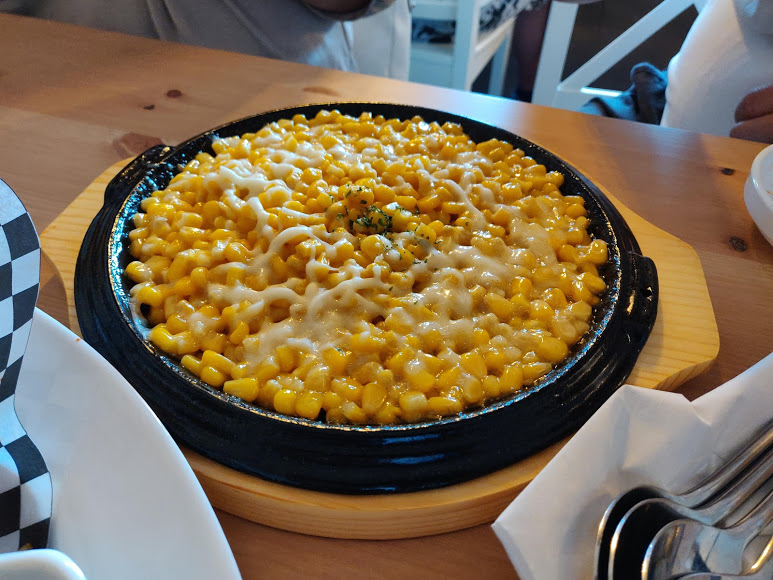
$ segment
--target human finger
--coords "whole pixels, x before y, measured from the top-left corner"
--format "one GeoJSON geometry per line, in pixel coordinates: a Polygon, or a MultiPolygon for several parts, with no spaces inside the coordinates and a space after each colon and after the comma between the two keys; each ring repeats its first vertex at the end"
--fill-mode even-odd
{"type": "Polygon", "coordinates": [[[773,113],[736,123],[731,129],[730,134],[731,137],[773,144],[773,113]]]}
{"type": "Polygon", "coordinates": [[[773,84],[765,86],[757,87],[745,95],[738,105],[735,111],[735,118],[736,122],[740,122],[770,114],[773,114],[773,84]]]}

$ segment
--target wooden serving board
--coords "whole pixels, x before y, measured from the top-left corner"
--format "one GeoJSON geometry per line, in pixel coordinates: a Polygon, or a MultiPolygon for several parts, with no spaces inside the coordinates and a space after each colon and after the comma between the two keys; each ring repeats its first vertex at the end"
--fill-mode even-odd
{"type": "MultiPolygon", "coordinates": [[[[277,484],[227,468],[190,450],[182,449],[213,505],[220,509],[259,523],[291,531],[328,537],[366,539],[391,539],[417,537],[453,531],[493,521],[513,499],[539,472],[566,443],[568,438],[510,467],[471,481],[437,490],[391,495],[352,496],[309,491],[277,484]]],[[[638,240],[643,254],[653,259],[657,267],[660,293],[656,323],[627,383],[641,387],[671,390],[708,369],[718,354],[719,336],[703,271],[697,254],[689,245],[659,229],[632,212],[604,191],[626,220],[638,240]]],[[[125,160],[110,167],[92,183],[77,198],[40,236],[42,248],[57,268],[66,292],[70,325],[74,331],[79,332],[73,293],[75,265],[81,242],[90,223],[101,207],[106,184],[131,160],[125,160]]]]}

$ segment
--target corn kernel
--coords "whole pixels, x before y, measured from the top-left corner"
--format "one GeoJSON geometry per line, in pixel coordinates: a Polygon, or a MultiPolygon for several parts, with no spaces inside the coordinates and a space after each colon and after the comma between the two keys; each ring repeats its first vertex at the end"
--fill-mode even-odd
{"type": "Polygon", "coordinates": [[[281,372],[288,373],[295,369],[297,364],[296,354],[293,349],[286,345],[277,346],[275,353],[277,362],[281,371],[281,372]]]}
{"type": "Polygon", "coordinates": [[[513,392],[518,390],[524,385],[524,372],[522,367],[517,364],[512,364],[505,367],[500,378],[500,383],[501,391],[506,393],[509,392],[513,392]]]}
{"type": "Polygon", "coordinates": [[[367,422],[367,416],[363,409],[361,409],[354,401],[346,401],[341,408],[343,414],[349,422],[359,424],[367,422]]]}
{"type": "Polygon", "coordinates": [[[409,385],[422,392],[428,392],[435,384],[435,376],[427,370],[420,370],[417,372],[406,372],[406,378],[409,385]]]}
{"type": "Polygon", "coordinates": [[[351,354],[341,349],[331,348],[323,351],[323,358],[326,363],[334,374],[339,375],[343,375],[350,360],[351,354]]]}
{"type": "Polygon", "coordinates": [[[489,333],[484,329],[480,328],[476,328],[473,332],[473,345],[477,347],[483,346],[489,343],[490,337],[489,333]]]}
{"type": "Polygon", "coordinates": [[[420,224],[416,229],[414,233],[418,237],[423,239],[430,243],[434,243],[436,239],[436,232],[432,228],[424,224],[420,224]]]}
{"type": "Polygon", "coordinates": [[[352,336],[351,341],[351,347],[353,351],[358,352],[372,353],[382,351],[386,346],[386,341],[382,338],[374,336],[369,333],[359,333],[352,336]]]}
{"type": "Polygon", "coordinates": [[[199,375],[201,371],[202,366],[201,361],[194,356],[189,354],[185,354],[181,359],[182,366],[194,374],[199,375]]]}
{"type": "Polygon", "coordinates": [[[428,408],[429,404],[428,400],[424,393],[416,391],[409,391],[400,395],[399,402],[400,409],[407,413],[418,414],[423,412],[428,408]]]}
{"type": "Polygon", "coordinates": [[[257,379],[253,378],[241,378],[239,379],[226,381],[223,385],[223,391],[228,394],[236,396],[248,402],[253,402],[258,396],[259,387],[257,379]]]}
{"type": "Polygon", "coordinates": [[[151,330],[150,339],[154,344],[163,350],[175,354],[177,353],[176,342],[173,336],[164,324],[159,324],[151,330]]]}
{"type": "Polygon", "coordinates": [[[294,390],[286,389],[281,389],[273,396],[273,404],[274,408],[277,412],[289,415],[294,414],[296,404],[297,394],[294,390]]]}
{"type": "Polygon", "coordinates": [[[201,358],[202,362],[205,366],[209,366],[219,370],[225,373],[230,373],[233,362],[221,354],[215,352],[210,350],[205,350],[203,353],[201,358]]]}
{"type": "Polygon", "coordinates": [[[565,342],[558,338],[550,336],[541,336],[536,349],[537,354],[543,359],[552,363],[557,363],[564,359],[568,354],[568,348],[565,342]]]}
{"type": "Polygon", "coordinates": [[[163,303],[166,297],[165,293],[161,290],[159,286],[144,286],[136,293],[135,298],[138,303],[156,307],[160,307],[163,303]]]}
{"type": "Polygon", "coordinates": [[[197,352],[200,348],[199,342],[191,331],[184,331],[175,335],[176,347],[176,353],[178,356],[197,352]]]}
{"type": "Polygon", "coordinates": [[[148,282],[152,280],[152,272],[144,263],[137,261],[132,261],[126,268],[127,275],[136,283],[148,282]]]}
{"type": "Polygon", "coordinates": [[[507,361],[504,353],[499,350],[492,350],[486,352],[484,355],[484,359],[488,370],[497,374],[501,374],[507,361]]]}
{"type": "Polygon", "coordinates": [[[428,411],[433,414],[444,416],[459,413],[462,409],[462,405],[461,401],[455,398],[446,396],[433,396],[428,399],[428,411]]]}
{"type": "Polygon", "coordinates": [[[580,279],[587,289],[596,294],[603,292],[606,288],[606,284],[602,278],[589,272],[585,272],[580,275],[580,279]]]}
{"type": "Polygon", "coordinates": [[[492,313],[493,312],[501,321],[509,321],[516,313],[515,307],[509,300],[498,294],[489,292],[484,297],[484,301],[492,313]]]}
{"type": "Polygon", "coordinates": [[[467,376],[462,381],[460,386],[461,386],[462,395],[465,401],[469,404],[478,404],[483,400],[484,394],[483,386],[479,377],[467,376]]]}
{"type": "Polygon", "coordinates": [[[223,334],[218,332],[209,332],[200,339],[201,346],[203,349],[212,351],[216,353],[223,353],[227,341],[227,337],[223,334]]]}
{"type": "Polygon", "coordinates": [[[312,420],[317,418],[322,408],[323,402],[323,394],[318,392],[309,391],[305,391],[297,395],[295,403],[295,413],[300,417],[312,420]]]}
{"type": "Polygon", "coordinates": [[[372,261],[383,252],[384,246],[383,242],[380,236],[376,235],[370,235],[363,239],[360,244],[360,247],[363,253],[372,261]]]}
{"type": "Polygon", "coordinates": [[[470,374],[479,379],[482,379],[488,372],[487,366],[483,356],[475,352],[470,352],[461,355],[461,364],[470,374]]]}
{"type": "Polygon", "coordinates": [[[217,369],[210,366],[202,366],[200,377],[203,381],[216,388],[222,387],[226,380],[226,374],[220,370],[217,369]]]}
{"type": "Polygon", "coordinates": [[[491,398],[495,398],[501,395],[501,388],[500,379],[496,376],[492,375],[488,375],[483,378],[482,383],[482,387],[487,397],[491,398]]]}
{"type": "Polygon", "coordinates": [[[447,390],[457,385],[461,374],[459,367],[454,366],[444,371],[437,377],[436,384],[440,389],[447,390]]]}
{"type": "Polygon", "coordinates": [[[229,341],[233,344],[237,345],[242,343],[249,334],[249,325],[244,321],[239,321],[233,331],[228,337],[229,341]]]}
{"type": "Polygon", "coordinates": [[[524,384],[530,384],[551,370],[551,366],[550,363],[533,362],[528,364],[523,365],[523,380],[524,384]]]}
{"type": "Polygon", "coordinates": [[[367,414],[375,414],[385,401],[387,396],[387,391],[386,387],[378,383],[372,382],[364,385],[362,393],[362,408],[367,414]]]}
{"type": "Polygon", "coordinates": [[[269,357],[263,360],[256,368],[254,375],[261,383],[275,378],[280,373],[280,368],[273,357],[269,357]]]}

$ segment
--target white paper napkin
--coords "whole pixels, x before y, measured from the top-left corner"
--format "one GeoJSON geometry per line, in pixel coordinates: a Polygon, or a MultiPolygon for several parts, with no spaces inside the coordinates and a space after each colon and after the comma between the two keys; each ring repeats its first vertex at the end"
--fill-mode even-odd
{"type": "Polygon", "coordinates": [[[592,575],[594,546],[598,524],[607,506],[620,493],[638,485],[651,484],[678,492],[688,489],[718,468],[765,423],[773,417],[773,357],[773,353],[742,374],[691,403],[683,395],[625,385],[613,395],[495,521],[493,527],[522,580],[560,579],[565,580],[587,578],[592,575]]]}

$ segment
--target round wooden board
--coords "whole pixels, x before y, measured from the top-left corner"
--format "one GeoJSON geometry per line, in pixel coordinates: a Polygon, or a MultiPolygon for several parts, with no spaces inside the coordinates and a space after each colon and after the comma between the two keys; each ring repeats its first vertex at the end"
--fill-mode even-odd
{"type": "MultiPolygon", "coordinates": [[[[406,494],[351,496],[309,491],[277,484],[227,468],[188,449],[183,451],[213,505],[232,514],[267,525],[300,533],[339,538],[372,539],[393,539],[425,536],[453,531],[493,521],[512,500],[539,472],[565,444],[564,440],[510,467],[471,481],[441,489],[406,494]]],[[[719,347],[719,336],[704,275],[698,256],[690,246],[642,219],[604,191],[626,220],[637,238],[643,254],[653,259],[657,267],[660,287],[658,314],[654,329],[627,382],[641,387],[671,390],[708,369],[716,358],[719,347]]],[[[108,167],[41,235],[41,246],[60,273],[67,296],[69,320],[73,330],[78,332],[73,293],[74,270],[80,243],[91,221],[101,207],[105,187],[110,180],[130,159],[108,167]]]]}

